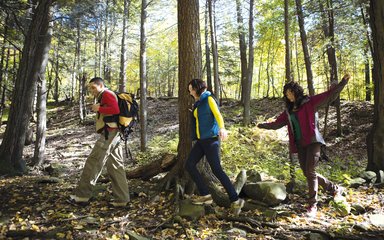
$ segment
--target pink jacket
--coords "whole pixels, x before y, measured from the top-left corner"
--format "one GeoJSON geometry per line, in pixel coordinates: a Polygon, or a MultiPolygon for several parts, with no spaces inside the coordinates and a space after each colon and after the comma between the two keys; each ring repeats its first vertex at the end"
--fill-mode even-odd
{"type": "MultiPolygon", "coordinates": [[[[317,143],[325,144],[324,140],[317,127],[318,123],[317,118],[315,114],[317,112],[318,108],[334,100],[338,95],[347,83],[347,80],[343,79],[338,85],[336,85],[327,91],[320,94],[308,97],[308,99],[304,100],[296,113],[297,113],[297,117],[300,124],[301,132],[302,136],[298,144],[303,147],[307,146],[312,143],[319,142],[317,143]]],[[[278,129],[286,125],[288,126],[290,153],[296,153],[297,149],[294,138],[292,127],[288,110],[286,110],[279,115],[274,122],[262,123],[258,125],[260,128],[271,129],[278,129]]]]}

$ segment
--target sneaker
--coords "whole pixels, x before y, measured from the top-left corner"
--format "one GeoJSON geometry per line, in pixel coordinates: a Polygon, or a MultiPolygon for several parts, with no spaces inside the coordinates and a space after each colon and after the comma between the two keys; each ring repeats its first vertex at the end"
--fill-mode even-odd
{"type": "Polygon", "coordinates": [[[345,192],[345,188],[340,186],[336,187],[338,188],[333,192],[333,198],[335,199],[339,198],[343,196],[345,192]]]}
{"type": "Polygon", "coordinates": [[[239,199],[231,203],[231,211],[233,215],[238,216],[240,214],[241,210],[244,205],[245,201],[243,199],[239,198],[239,199]]]}
{"type": "Polygon", "coordinates": [[[89,198],[83,197],[79,197],[75,195],[70,195],[70,198],[71,200],[76,202],[77,203],[85,203],[89,201],[89,198]]]}
{"type": "Polygon", "coordinates": [[[127,206],[127,202],[111,202],[110,204],[115,207],[123,207],[127,206]]]}
{"type": "Polygon", "coordinates": [[[206,204],[212,204],[213,202],[213,200],[211,194],[207,194],[209,195],[202,196],[198,196],[193,199],[192,198],[192,203],[195,204],[199,205],[206,204]]]}
{"type": "Polygon", "coordinates": [[[313,218],[315,218],[317,214],[317,206],[315,205],[311,205],[307,207],[306,217],[313,218]]]}

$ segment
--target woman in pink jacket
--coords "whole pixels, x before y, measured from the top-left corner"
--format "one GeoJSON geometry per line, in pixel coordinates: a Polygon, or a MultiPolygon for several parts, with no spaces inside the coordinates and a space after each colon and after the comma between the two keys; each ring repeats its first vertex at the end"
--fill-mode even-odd
{"type": "Polygon", "coordinates": [[[331,182],[321,175],[315,172],[315,168],[320,158],[320,147],[325,144],[324,140],[318,129],[317,118],[315,114],[319,108],[331,102],[336,98],[347,83],[350,77],[349,75],[345,75],[339,84],[332,87],[327,91],[314,96],[309,96],[305,95],[302,87],[297,83],[292,81],[286,84],[283,91],[286,106],[286,110],[279,115],[275,121],[257,124],[259,128],[272,129],[278,129],[286,125],[288,126],[289,142],[290,153],[297,153],[301,168],[307,180],[309,192],[307,215],[311,217],[315,217],[317,212],[317,203],[318,185],[334,196],[342,193],[342,188],[331,182]]]}

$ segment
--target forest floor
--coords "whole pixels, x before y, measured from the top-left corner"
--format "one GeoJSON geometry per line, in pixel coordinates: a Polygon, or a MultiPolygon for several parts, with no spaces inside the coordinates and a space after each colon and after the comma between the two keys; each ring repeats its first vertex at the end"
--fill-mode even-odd
{"type": "MultiPolygon", "coordinates": [[[[0,176],[0,239],[191,239],[363,239],[384,239],[384,191],[382,185],[365,184],[357,188],[347,187],[347,200],[350,205],[356,204],[362,208],[342,217],[331,205],[331,198],[320,192],[318,215],[313,219],[304,217],[305,194],[305,180],[298,169],[298,179],[304,190],[288,194],[288,199],[279,205],[262,210],[242,211],[239,217],[231,217],[225,209],[212,204],[210,213],[196,219],[188,219],[175,216],[175,202],[171,191],[158,191],[158,181],[162,175],[155,177],[148,181],[129,179],[131,202],[127,207],[112,207],[109,203],[112,197],[108,176],[103,175],[96,187],[96,193],[89,203],[84,205],[70,203],[69,197],[77,183],[86,158],[90,152],[97,138],[91,116],[85,125],[79,125],[76,106],[64,105],[50,108],[47,135],[46,161],[42,168],[29,167],[29,171],[26,175],[17,177],[0,176]]],[[[289,181],[289,174],[285,168],[287,153],[287,143],[286,130],[274,131],[261,130],[255,127],[256,123],[275,116],[282,110],[282,101],[275,99],[252,100],[252,126],[247,128],[240,127],[242,111],[236,102],[227,100],[221,108],[231,136],[228,143],[223,143],[223,166],[233,180],[239,169],[256,168],[261,169],[285,183],[289,181]],[[272,144],[276,145],[275,151],[267,154],[261,148],[272,144]],[[245,154],[256,154],[255,146],[264,157],[245,154]],[[260,144],[254,145],[255,138],[260,144]],[[283,177],[275,175],[283,172],[283,177]],[[243,152],[234,154],[236,150],[243,152]]],[[[328,145],[328,154],[333,161],[329,163],[322,162],[319,167],[319,171],[334,181],[345,184],[349,178],[356,176],[365,169],[367,163],[365,138],[371,125],[373,108],[371,104],[364,102],[342,102],[342,137],[336,137],[334,107],[330,108],[326,141],[328,145]]],[[[131,169],[159,158],[163,153],[176,151],[178,127],[177,99],[151,99],[149,103],[148,120],[149,145],[147,153],[140,153],[138,131],[134,133],[129,143],[137,164],[127,161],[127,168],[131,169]]],[[[27,146],[24,155],[29,165],[33,154],[33,146],[27,146]]],[[[319,116],[325,115],[323,110],[319,116]]]]}

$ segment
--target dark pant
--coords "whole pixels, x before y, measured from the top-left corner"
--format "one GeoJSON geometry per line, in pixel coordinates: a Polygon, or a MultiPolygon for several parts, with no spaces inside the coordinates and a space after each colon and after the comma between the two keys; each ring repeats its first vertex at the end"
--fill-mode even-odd
{"type": "Polygon", "coordinates": [[[305,147],[298,146],[298,156],[301,168],[307,180],[309,192],[309,196],[308,203],[311,204],[317,204],[318,184],[326,191],[332,194],[337,190],[337,186],[331,182],[321,175],[316,173],[315,169],[320,159],[320,151],[321,143],[315,143],[309,145],[305,147]]]}
{"type": "Polygon", "coordinates": [[[194,181],[199,191],[202,196],[209,194],[208,186],[204,183],[203,179],[196,166],[203,156],[205,155],[214,175],[218,178],[228,194],[231,202],[238,200],[238,196],[230,180],[226,174],[223,170],[221,166],[220,159],[220,143],[217,138],[212,138],[208,139],[198,140],[197,141],[192,148],[186,163],[186,168],[189,173],[194,181]]]}

